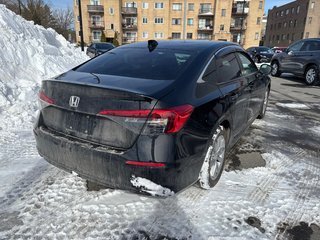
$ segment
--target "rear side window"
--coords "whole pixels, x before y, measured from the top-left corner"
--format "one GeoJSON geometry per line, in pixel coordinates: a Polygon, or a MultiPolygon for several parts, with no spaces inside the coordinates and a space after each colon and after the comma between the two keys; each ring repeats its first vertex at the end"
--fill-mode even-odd
{"type": "Polygon", "coordinates": [[[307,41],[309,42],[305,42],[305,43],[301,49],[301,51],[319,51],[320,49],[320,41],[307,41]]]}
{"type": "Polygon", "coordinates": [[[247,56],[242,53],[237,53],[237,56],[238,54],[240,61],[241,66],[242,64],[242,76],[251,75],[249,74],[256,73],[258,70],[256,66],[247,56]]]}
{"type": "Polygon", "coordinates": [[[187,51],[172,49],[164,49],[158,48],[151,52],[149,52],[148,48],[142,48],[122,47],[120,48],[116,48],[90,61],[75,69],[75,71],[99,74],[123,76],[127,77],[160,80],[172,80],[176,79],[186,70],[188,66],[196,56],[198,52],[187,51]]]}
{"type": "Polygon", "coordinates": [[[241,76],[241,71],[236,57],[234,53],[233,53],[226,55],[216,60],[216,78],[218,83],[221,83],[226,82],[232,80],[241,76]]]}

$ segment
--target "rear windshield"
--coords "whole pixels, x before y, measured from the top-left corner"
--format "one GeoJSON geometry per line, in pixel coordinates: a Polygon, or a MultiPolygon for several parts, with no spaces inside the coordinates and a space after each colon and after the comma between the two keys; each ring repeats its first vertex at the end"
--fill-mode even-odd
{"type": "Polygon", "coordinates": [[[90,61],[75,69],[75,71],[99,74],[123,76],[127,77],[148,79],[161,80],[172,80],[177,79],[182,72],[186,70],[187,67],[195,57],[196,53],[191,51],[187,51],[172,49],[166,49],[160,48],[150,52],[147,47],[143,48],[122,47],[120,48],[116,48],[90,61]]]}
{"type": "Polygon", "coordinates": [[[106,49],[106,50],[114,48],[113,45],[109,44],[103,44],[99,43],[101,44],[97,43],[96,44],[96,48],[99,49],[106,49]]]}

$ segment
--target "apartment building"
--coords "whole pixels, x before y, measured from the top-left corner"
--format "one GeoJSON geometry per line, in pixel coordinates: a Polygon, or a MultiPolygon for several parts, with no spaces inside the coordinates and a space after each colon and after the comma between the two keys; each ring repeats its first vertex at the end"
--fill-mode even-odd
{"type": "Polygon", "coordinates": [[[268,11],[267,30],[266,29],[265,45],[270,47],[277,46],[286,47],[292,43],[298,40],[306,38],[320,38],[320,0],[297,0],[279,7],[275,7],[268,11]]]}
{"type": "MultiPolygon", "coordinates": [[[[124,44],[151,39],[159,40],[170,39],[190,39],[231,41],[239,43],[246,48],[252,46],[258,46],[261,38],[262,18],[264,11],[264,0],[137,0],[133,1],[111,0],[81,0],[81,10],[82,14],[84,39],[85,43],[97,42],[101,41],[101,37],[105,36],[107,41],[111,41],[116,35],[120,44],[124,44]]],[[[79,0],[74,0],[75,26],[78,41],[80,41],[79,34],[79,0]]]]}

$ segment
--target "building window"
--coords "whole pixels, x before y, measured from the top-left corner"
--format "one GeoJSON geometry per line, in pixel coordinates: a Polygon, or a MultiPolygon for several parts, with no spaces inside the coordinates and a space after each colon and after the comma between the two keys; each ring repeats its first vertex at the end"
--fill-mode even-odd
{"type": "Polygon", "coordinates": [[[142,38],[148,38],[148,32],[143,32],[142,34],[142,38]]]}
{"type": "Polygon", "coordinates": [[[144,9],[148,9],[148,3],[147,2],[143,2],[142,5],[143,10],[144,9]]]}
{"type": "Polygon", "coordinates": [[[298,24],[298,21],[296,19],[294,22],[294,26],[295,28],[298,24]]]}
{"type": "Polygon", "coordinates": [[[224,24],[220,25],[220,31],[224,31],[224,25],[222,25],[224,24]]]}
{"type": "Polygon", "coordinates": [[[262,9],[263,5],[263,1],[259,1],[259,9],[262,9]]]}
{"type": "Polygon", "coordinates": [[[277,12],[276,15],[277,18],[279,16],[279,12],[277,12]]]}
{"type": "Polygon", "coordinates": [[[289,29],[293,24],[293,20],[290,20],[289,23],[289,29]]]}
{"type": "Polygon", "coordinates": [[[164,23],[164,19],[159,17],[158,17],[154,19],[154,22],[157,24],[163,24],[164,23]]]}
{"type": "Polygon", "coordinates": [[[193,18],[188,18],[187,21],[187,25],[192,26],[193,24],[193,18]]]}
{"type": "Polygon", "coordinates": [[[155,5],[155,9],[163,9],[164,7],[164,3],[162,2],[156,2],[155,5]]]}
{"type": "Polygon", "coordinates": [[[92,34],[92,40],[96,42],[100,42],[101,40],[101,35],[102,35],[101,31],[93,31],[92,34]]]}
{"type": "Polygon", "coordinates": [[[148,22],[148,21],[147,17],[143,17],[142,19],[142,23],[145,24],[149,23],[148,22]]]}
{"type": "Polygon", "coordinates": [[[100,0],[91,0],[90,3],[92,5],[100,5],[100,0]]]}
{"type": "Polygon", "coordinates": [[[284,34],[282,34],[282,40],[285,40],[286,39],[286,35],[284,34]]]}
{"type": "Polygon", "coordinates": [[[181,39],[181,33],[176,32],[172,32],[172,39],[181,39]]]}
{"type": "Polygon", "coordinates": [[[312,22],[312,17],[309,17],[308,23],[311,24],[312,22]]]}
{"type": "Polygon", "coordinates": [[[270,26],[270,30],[272,30],[273,29],[273,25],[271,24],[270,26]]]}
{"type": "Polygon", "coordinates": [[[312,2],[310,6],[311,9],[314,9],[315,2],[312,2]]]}
{"type": "Polygon", "coordinates": [[[286,15],[288,15],[290,11],[289,9],[286,9],[286,15]]]}
{"type": "Polygon", "coordinates": [[[290,36],[290,34],[288,32],[287,37],[286,39],[289,40],[290,36]]]}
{"type": "Polygon", "coordinates": [[[194,11],[194,3],[188,3],[188,11],[194,11]]]}
{"type": "Polygon", "coordinates": [[[276,38],[277,41],[281,40],[280,39],[280,35],[277,35],[276,38]]]}
{"type": "Polygon", "coordinates": [[[172,6],[172,10],[179,11],[183,10],[182,9],[182,4],[180,3],[173,3],[172,6]]]}
{"type": "Polygon", "coordinates": [[[281,25],[283,24],[279,23],[278,24],[278,29],[281,29],[281,25]]]}
{"type": "Polygon", "coordinates": [[[257,25],[260,25],[261,21],[261,17],[258,17],[257,20],[257,25]]]}
{"type": "Polygon", "coordinates": [[[306,32],[305,37],[305,38],[309,38],[309,32],[306,32]]]}
{"type": "Polygon", "coordinates": [[[281,11],[280,16],[282,17],[284,15],[284,11],[281,11]]]}
{"type": "Polygon", "coordinates": [[[292,32],[291,41],[294,41],[295,34],[293,33],[292,32]]]}
{"type": "Polygon", "coordinates": [[[109,8],[109,14],[112,15],[114,14],[114,8],[109,8]]]}
{"type": "Polygon", "coordinates": [[[187,33],[187,39],[192,39],[192,35],[194,34],[190,33],[187,33]]]}
{"type": "Polygon", "coordinates": [[[221,16],[224,16],[222,17],[226,16],[226,9],[222,9],[221,12],[221,16]]]}
{"type": "Polygon", "coordinates": [[[297,8],[296,13],[298,14],[300,11],[300,4],[297,8]]]}
{"type": "Polygon", "coordinates": [[[155,32],[154,35],[154,37],[158,39],[163,38],[163,33],[161,32],[155,32]]]}
{"type": "Polygon", "coordinates": [[[288,27],[287,26],[287,22],[284,22],[283,25],[284,28],[288,27]]]}
{"type": "Polygon", "coordinates": [[[172,18],[172,25],[181,25],[181,18],[172,18]]]}
{"type": "Polygon", "coordinates": [[[291,10],[292,15],[295,11],[295,8],[293,7],[291,10]]]}
{"type": "Polygon", "coordinates": [[[114,28],[114,24],[111,24],[110,27],[113,31],[114,28]]]}
{"type": "Polygon", "coordinates": [[[257,31],[255,34],[255,40],[258,40],[259,38],[259,33],[257,31]]]}

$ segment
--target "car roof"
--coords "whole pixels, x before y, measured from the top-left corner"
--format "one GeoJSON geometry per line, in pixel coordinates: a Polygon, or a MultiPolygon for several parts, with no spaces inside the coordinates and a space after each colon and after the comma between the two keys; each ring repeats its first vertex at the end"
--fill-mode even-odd
{"type": "MultiPolygon", "coordinates": [[[[190,50],[192,51],[197,50],[201,50],[210,49],[211,51],[215,51],[227,46],[239,46],[238,44],[230,42],[222,41],[197,40],[160,40],[162,41],[158,41],[157,40],[158,44],[157,48],[175,49],[186,50],[190,50]]],[[[148,46],[148,42],[137,42],[139,43],[134,43],[126,45],[120,46],[127,48],[127,47],[132,48],[143,48],[148,46]]]]}

